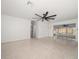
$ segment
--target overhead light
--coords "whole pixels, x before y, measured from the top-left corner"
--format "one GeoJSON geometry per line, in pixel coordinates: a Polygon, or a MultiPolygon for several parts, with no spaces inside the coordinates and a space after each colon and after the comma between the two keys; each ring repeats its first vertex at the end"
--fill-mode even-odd
{"type": "Polygon", "coordinates": [[[27,5],[32,5],[32,2],[29,0],[28,2],[27,0],[27,5]]]}

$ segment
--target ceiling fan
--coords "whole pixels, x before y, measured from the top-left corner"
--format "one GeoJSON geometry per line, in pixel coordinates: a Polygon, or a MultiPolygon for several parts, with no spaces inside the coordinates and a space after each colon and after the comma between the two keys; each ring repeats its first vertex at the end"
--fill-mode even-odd
{"type": "MultiPolygon", "coordinates": [[[[58,15],[54,14],[56,15],[52,15],[48,16],[48,13],[50,12],[46,11],[45,14],[44,13],[41,17],[39,14],[34,14],[40,18],[38,21],[40,20],[44,21],[45,19],[47,21],[56,19],[54,17],[58,15]]],[[[34,18],[32,19],[36,19],[38,18],[34,18]]]]}

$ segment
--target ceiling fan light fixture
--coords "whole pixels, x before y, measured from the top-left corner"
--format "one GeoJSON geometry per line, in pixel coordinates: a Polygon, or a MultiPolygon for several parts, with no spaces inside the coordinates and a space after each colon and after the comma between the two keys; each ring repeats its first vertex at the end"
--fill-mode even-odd
{"type": "Polygon", "coordinates": [[[29,0],[25,0],[26,4],[26,7],[33,7],[33,2],[29,0]]]}

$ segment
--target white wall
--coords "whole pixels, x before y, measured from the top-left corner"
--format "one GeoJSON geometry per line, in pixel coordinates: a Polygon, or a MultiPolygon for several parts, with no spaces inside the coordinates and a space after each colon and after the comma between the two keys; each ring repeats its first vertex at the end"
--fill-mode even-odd
{"type": "MultiPolygon", "coordinates": [[[[30,35],[31,27],[30,29],[31,25],[31,21],[26,19],[23,19],[19,18],[6,15],[2,15],[1,18],[1,25],[2,23],[1,28],[1,36],[2,42],[15,41],[17,40],[30,39],[30,35]]],[[[53,21],[49,23],[49,22],[46,21],[42,22],[41,21],[37,22],[37,26],[36,30],[37,38],[48,37],[52,37],[53,35],[53,27],[54,25],[65,24],[76,23],[77,25],[77,19],[74,19],[70,20],[58,20],[60,21],[56,20],[58,21],[53,21]]],[[[77,27],[76,26],[76,28],[77,28],[77,27]]],[[[77,33],[77,32],[76,31],[76,33],[77,33]]],[[[76,34],[76,36],[77,36],[77,35],[76,34]]],[[[77,42],[77,39],[76,40],[77,42]]]]}
{"type": "MultiPolygon", "coordinates": [[[[30,34],[31,30],[31,20],[24,19],[11,16],[6,15],[2,15],[1,18],[1,25],[2,23],[1,27],[2,31],[1,32],[1,40],[2,42],[6,42],[13,41],[26,39],[30,39],[30,36],[31,32],[30,34]]],[[[36,34],[37,38],[48,37],[49,35],[49,25],[47,24],[50,24],[46,21],[42,22],[40,21],[38,22],[37,23],[36,34]]]]}
{"type": "MultiPolygon", "coordinates": [[[[76,23],[76,30],[78,29],[77,25],[78,27],[78,19],[69,19],[67,20],[61,20],[53,21],[50,23],[51,27],[49,31],[50,31],[49,34],[50,37],[54,36],[53,35],[53,26],[56,25],[65,24],[69,24],[76,23]]],[[[76,37],[76,41],[78,41],[77,34],[78,31],[76,31],[76,37]]]]}
{"type": "Polygon", "coordinates": [[[30,39],[30,20],[24,19],[19,18],[6,15],[2,15],[1,18],[1,41],[4,42],[13,41],[26,39],[30,39]]]}
{"type": "Polygon", "coordinates": [[[36,35],[37,33],[37,38],[48,37],[49,35],[49,23],[47,21],[41,22],[43,21],[39,21],[38,23],[37,21],[37,31],[36,35]]]}

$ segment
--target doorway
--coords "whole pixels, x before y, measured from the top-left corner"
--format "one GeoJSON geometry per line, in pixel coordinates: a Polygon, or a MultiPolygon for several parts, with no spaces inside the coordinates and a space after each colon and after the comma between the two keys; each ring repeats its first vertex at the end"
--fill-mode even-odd
{"type": "Polygon", "coordinates": [[[37,25],[35,21],[32,20],[31,23],[31,38],[36,38],[36,25],[37,25]]]}

